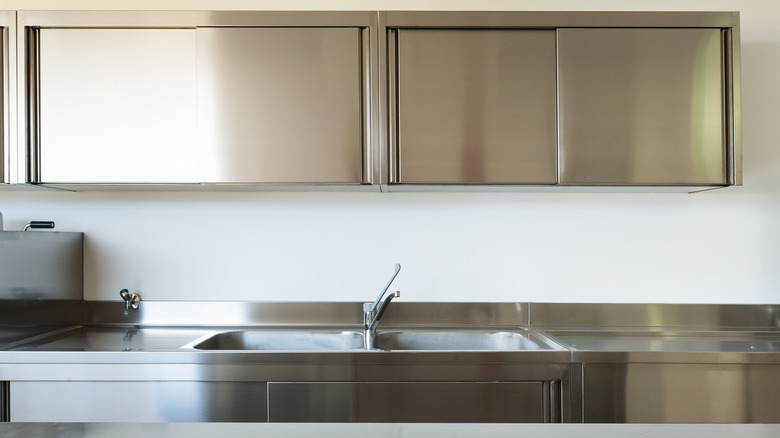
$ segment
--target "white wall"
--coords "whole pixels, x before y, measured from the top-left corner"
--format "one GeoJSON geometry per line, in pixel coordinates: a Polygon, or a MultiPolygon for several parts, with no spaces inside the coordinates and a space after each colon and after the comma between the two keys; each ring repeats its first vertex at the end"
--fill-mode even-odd
{"type": "Polygon", "coordinates": [[[740,10],[742,30],[744,186],[698,194],[428,193],[256,193],[0,192],[0,207],[7,229],[19,228],[29,220],[55,220],[60,231],[85,231],[85,296],[91,300],[115,300],[121,287],[139,291],[146,300],[366,300],[375,297],[398,261],[404,266],[395,284],[403,300],[744,303],[780,303],[780,41],[780,3],[775,0],[509,1],[269,1],[229,0],[43,1],[0,1],[0,9],[334,9],[649,10],[740,10]]]}

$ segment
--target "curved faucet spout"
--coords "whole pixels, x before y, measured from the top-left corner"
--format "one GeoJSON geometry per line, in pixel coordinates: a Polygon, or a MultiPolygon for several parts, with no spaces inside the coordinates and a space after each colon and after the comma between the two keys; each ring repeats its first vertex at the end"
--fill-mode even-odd
{"type": "Polygon", "coordinates": [[[396,297],[400,297],[400,291],[395,291],[395,292],[387,296],[381,304],[379,309],[377,310],[375,315],[370,323],[369,329],[373,331],[378,324],[392,299],[396,297]]]}

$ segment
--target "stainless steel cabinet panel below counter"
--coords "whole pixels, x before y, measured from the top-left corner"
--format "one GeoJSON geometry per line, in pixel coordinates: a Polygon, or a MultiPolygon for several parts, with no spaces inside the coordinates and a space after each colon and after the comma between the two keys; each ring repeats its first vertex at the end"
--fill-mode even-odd
{"type": "Polygon", "coordinates": [[[271,382],[268,387],[269,422],[418,422],[479,423],[550,422],[552,400],[545,396],[545,390],[549,391],[549,383],[539,382],[366,382],[359,383],[340,382],[271,382]]]}
{"type": "Polygon", "coordinates": [[[150,381],[131,382],[125,381],[102,382],[76,381],[31,381],[27,382],[10,382],[10,421],[15,422],[219,422],[266,422],[266,382],[150,381]]]}
{"type": "Polygon", "coordinates": [[[588,363],[583,365],[584,422],[589,423],[780,423],[780,404],[777,399],[780,392],[780,365],[681,363],[588,363]]]}

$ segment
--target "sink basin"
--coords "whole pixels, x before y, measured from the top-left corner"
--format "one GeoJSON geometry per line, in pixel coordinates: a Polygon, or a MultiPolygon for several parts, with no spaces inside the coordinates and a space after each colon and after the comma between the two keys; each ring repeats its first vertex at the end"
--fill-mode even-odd
{"type": "Polygon", "coordinates": [[[421,350],[482,351],[487,350],[496,351],[538,350],[543,349],[557,349],[540,339],[531,339],[528,332],[502,331],[455,330],[437,331],[409,330],[411,331],[395,331],[378,333],[375,340],[375,348],[382,350],[421,350]]]}
{"type": "Polygon", "coordinates": [[[361,332],[344,331],[340,332],[283,331],[233,331],[216,334],[196,344],[194,348],[204,350],[279,350],[322,351],[355,350],[363,348],[363,336],[361,332]]]}
{"type": "Polygon", "coordinates": [[[544,330],[545,333],[576,350],[595,351],[628,351],[632,352],[649,351],[674,352],[780,352],[780,332],[774,331],[761,332],[755,331],[616,331],[600,330],[588,331],[566,330],[544,330]]]}
{"type": "MultiPolygon", "coordinates": [[[[405,330],[381,332],[376,335],[375,346],[377,350],[399,351],[420,350],[469,351],[484,351],[557,350],[563,348],[535,334],[522,329],[502,330],[484,330],[462,329],[430,330],[411,329],[405,330]]],[[[349,331],[258,331],[234,331],[215,334],[192,345],[196,349],[203,350],[328,351],[363,350],[363,332],[349,331]]]]}

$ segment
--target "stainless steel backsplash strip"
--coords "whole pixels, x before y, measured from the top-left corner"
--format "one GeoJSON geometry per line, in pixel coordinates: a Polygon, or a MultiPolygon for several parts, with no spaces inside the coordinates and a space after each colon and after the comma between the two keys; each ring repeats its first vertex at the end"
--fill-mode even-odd
{"type": "MultiPolygon", "coordinates": [[[[189,302],[167,301],[142,301],[138,309],[126,311],[120,299],[116,301],[84,301],[84,325],[95,325],[128,324],[154,326],[255,326],[362,325],[362,303],[356,302],[189,302]]],[[[527,303],[446,303],[394,302],[388,309],[382,320],[382,326],[462,326],[528,326],[527,303]]]]}
{"type": "MultiPolygon", "coordinates": [[[[474,303],[434,302],[394,302],[387,311],[382,321],[383,327],[446,326],[531,326],[541,328],[658,327],[750,329],[780,329],[780,305],[687,304],[565,303],[474,303]]],[[[204,326],[341,326],[362,324],[362,302],[239,302],[217,301],[142,301],[138,310],[126,310],[120,298],[115,301],[83,301],[83,324],[90,325],[204,326]]]]}
{"type": "Polygon", "coordinates": [[[587,328],[610,327],[669,327],[692,328],[711,328],[780,329],[780,305],[699,304],[625,304],[603,303],[529,303],[530,323],[535,327],[566,327],[587,328]]]}

